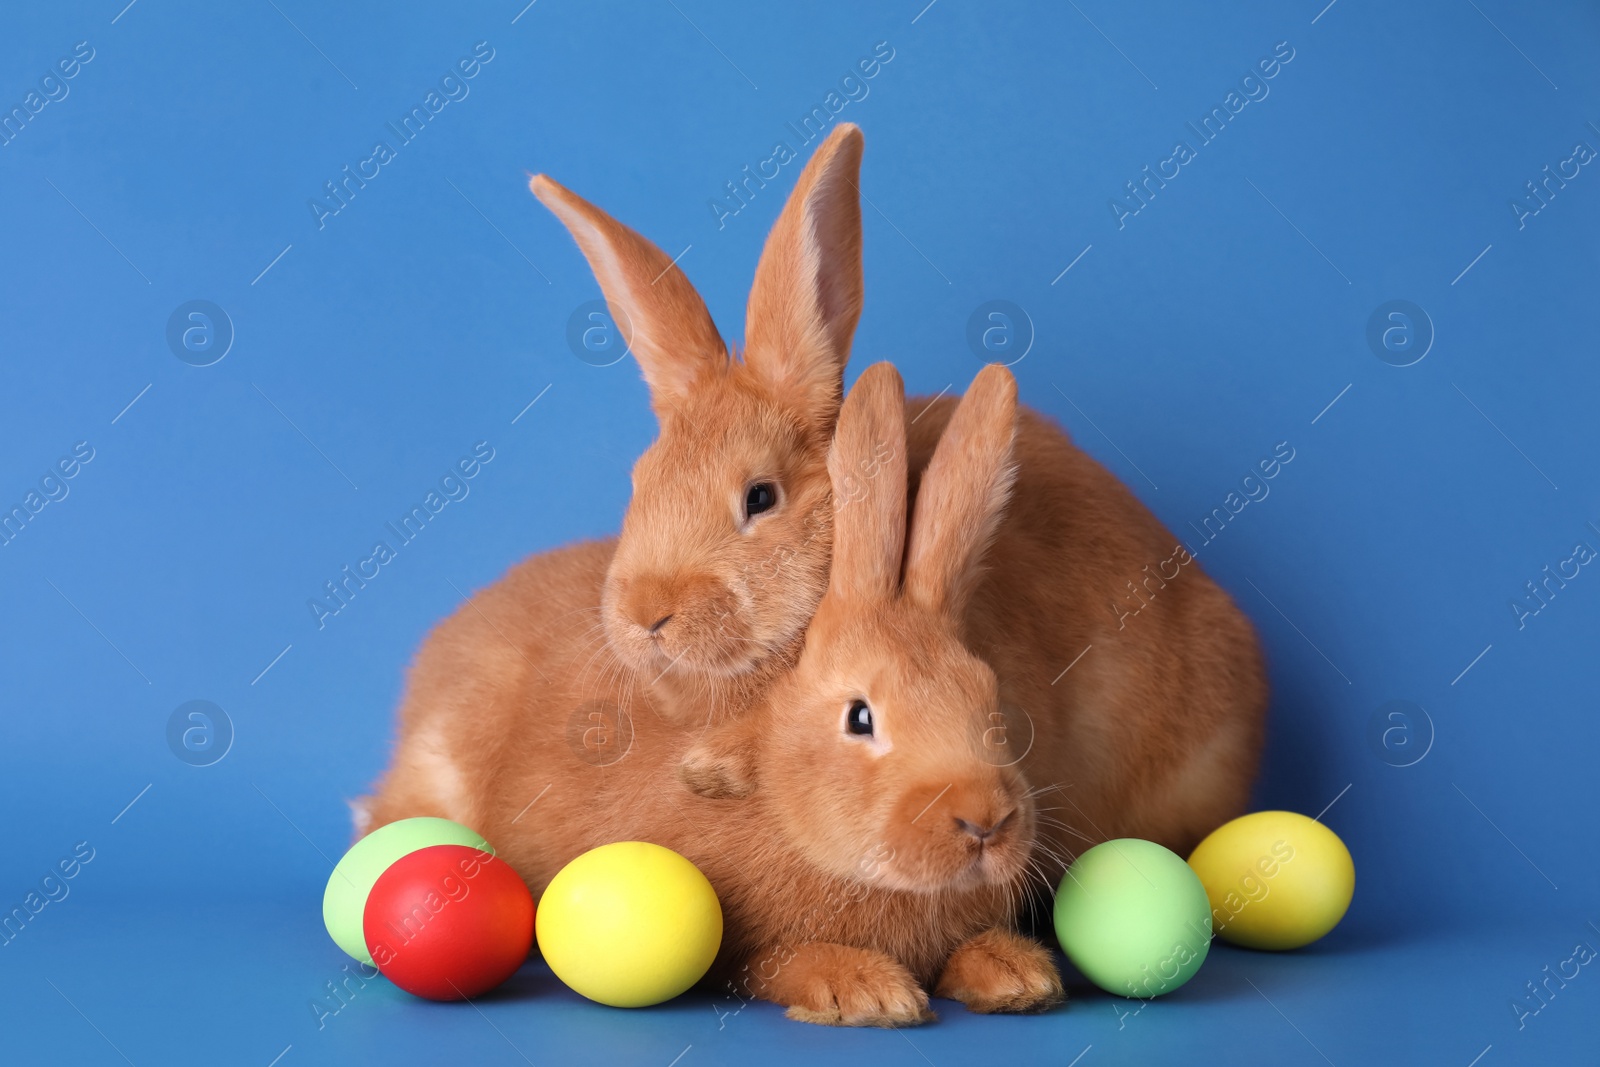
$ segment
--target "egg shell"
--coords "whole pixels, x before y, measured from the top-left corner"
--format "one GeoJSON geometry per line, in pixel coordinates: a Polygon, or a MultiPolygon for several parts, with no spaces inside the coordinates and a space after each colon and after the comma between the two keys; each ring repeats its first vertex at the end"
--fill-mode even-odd
{"type": "Polygon", "coordinates": [[[373,963],[364,937],[363,918],[368,897],[375,882],[391,864],[402,857],[425,847],[443,844],[455,844],[481,850],[492,851],[482,837],[464,825],[443,818],[415,817],[388,823],[357,841],[340,860],[329,877],[323,901],[323,915],[326,928],[337,945],[353,958],[369,965],[373,963]]]}
{"type": "Polygon", "coordinates": [[[1064,952],[1084,976],[1109,993],[1146,999],[1172,992],[1193,978],[1208,954],[1212,934],[1206,894],[1193,870],[1176,854],[1155,842],[1124,838],[1101,843],[1081,854],[1062,878],[1054,906],[1055,932],[1064,952]]]}
{"type": "Polygon", "coordinates": [[[1213,927],[1219,937],[1236,945],[1265,950],[1287,950],[1310,944],[1330,932],[1345,915],[1353,895],[1355,875],[1352,857],[1342,840],[1323,824],[1303,815],[1285,811],[1264,811],[1243,816],[1218,828],[1196,847],[1188,861],[1205,887],[1211,905],[1213,927]]]}
{"type": "Polygon", "coordinates": [[[640,1007],[661,1003],[686,991],[707,973],[721,945],[723,915],[713,886],[692,862],[670,849],[646,842],[618,842],[591,850],[570,861],[552,880],[537,904],[536,937],[542,956],[559,979],[586,998],[615,1007],[640,1007]]]}
{"type": "Polygon", "coordinates": [[[529,889],[507,862],[470,846],[448,844],[425,847],[398,859],[381,874],[370,891],[364,913],[364,937],[376,966],[385,977],[409,993],[434,1000],[455,1000],[475,997],[494,989],[516,972],[528,955],[533,939],[535,908],[529,889]]]}

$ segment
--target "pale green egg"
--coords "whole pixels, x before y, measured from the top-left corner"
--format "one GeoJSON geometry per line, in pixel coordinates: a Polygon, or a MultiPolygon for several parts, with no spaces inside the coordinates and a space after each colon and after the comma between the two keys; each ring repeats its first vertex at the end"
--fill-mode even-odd
{"type": "Polygon", "coordinates": [[[1095,846],[1078,857],[1061,882],[1054,909],[1056,935],[1066,955],[1085,976],[1106,991],[1130,997],[1150,998],[1176,990],[1192,977],[1206,957],[1212,936],[1210,907],[1200,879],[1182,858],[1160,845],[1140,839],[1117,839],[1095,846]]]}

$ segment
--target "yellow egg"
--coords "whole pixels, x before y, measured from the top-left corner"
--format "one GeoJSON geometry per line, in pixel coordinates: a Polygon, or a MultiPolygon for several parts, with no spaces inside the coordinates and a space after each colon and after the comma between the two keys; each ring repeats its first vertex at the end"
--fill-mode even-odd
{"type": "Polygon", "coordinates": [[[1353,895],[1355,875],[1351,854],[1338,836],[1320,823],[1297,813],[1267,810],[1240,817],[1215,830],[1196,847],[1188,861],[1205,886],[1211,909],[1215,934],[1232,943],[1256,949],[1281,950],[1304,946],[1326,935],[1343,918],[1353,895]]]}
{"type": "Polygon", "coordinates": [[[541,954],[558,978],[582,996],[614,1007],[639,1007],[657,1004],[685,992],[707,972],[720,946],[723,927],[720,905],[710,882],[691,862],[670,849],[644,842],[621,842],[598,847],[574,859],[553,878],[536,909],[536,935],[541,954]]]}

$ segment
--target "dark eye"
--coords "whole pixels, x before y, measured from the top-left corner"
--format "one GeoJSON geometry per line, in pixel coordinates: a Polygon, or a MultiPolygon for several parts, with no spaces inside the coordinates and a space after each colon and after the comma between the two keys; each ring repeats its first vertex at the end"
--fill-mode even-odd
{"type": "Polygon", "coordinates": [[[769,510],[777,503],[777,487],[771,482],[760,482],[752,485],[748,488],[745,504],[746,517],[753,517],[769,510]]]}
{"type": "Polygon", "coordinates": [[[854,700],[850,706],[847,716],[847,729],[850,734],[862,736],[872,736],[874,732],[872,711],[865,702],[860,700],[854,700]]]}

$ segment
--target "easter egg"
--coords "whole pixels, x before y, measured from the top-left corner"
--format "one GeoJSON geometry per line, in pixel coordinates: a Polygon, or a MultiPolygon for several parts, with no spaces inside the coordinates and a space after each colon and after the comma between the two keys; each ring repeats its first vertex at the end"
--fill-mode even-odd
{"type": "Polygon", "coordinates": [[[1104,990],[1129,997],[1149,998],[1168,993],[1190,980],[1208,954],[1211,936],[1211,918],[1205,890],[1196,874],[1178,855],[1155,843],[1138,839],[1117,839],[1097,845],[1079,856],[1062,879],[1054,907],[1055,930],[1063,951],[1084,976],[1104,990]]]}
{"type": "Polygon", "coordinates": [[[457,844],[485,850],[490,848],[481,836],[461,824],[441,818],[420,817],[401,820],[384,825],[356,842],[334,868],[325,889],[323,911],[325,926],[336,944],[355,959],[368,964],[372,963],[363,935],[363,915],[369,892],[380,875],[396,860],[421,848],[441,844],[457,844]]]}
{"type": "Polygon", "coordinates": [[[644,842],[621,842],[598,847],[572,860],[552,880],[539,901],[535,930],[541,953],[555,975],[576,992],[592,1000],[615,1007],[640,1007],[659,1003],[685,992],[708,971],[720,946],[723,928],[721,907],[709,881],[689,860],[667,848],[644,842]]]}
{"type": "Polygon", "coordinates": [[[363,920],[364,938],[380,973],[411,994],[436,1000],[455,1000],[473,997],[495,988],[516,972],[528,955],[532,943],[535,911],[532,895],[517,873],[500,858],[469,846],[448,844],[425,847],[395,860],[376,880],[367,898],[363,920]]]}
{"type": "Polygon", "coordinates": [[[1281,950],[1301,947],[1326,935],[1344,916],[1353,895],[1355,875],[1351,854],[1338,836],[1319,822],[1294,812],[1267,811],[1241,816],[1216,829],[1195,848],[1188,861],[1206,888],[1216,935],[1232,943],[1256,949],[1281,950]]]}

